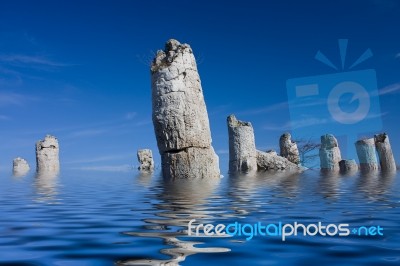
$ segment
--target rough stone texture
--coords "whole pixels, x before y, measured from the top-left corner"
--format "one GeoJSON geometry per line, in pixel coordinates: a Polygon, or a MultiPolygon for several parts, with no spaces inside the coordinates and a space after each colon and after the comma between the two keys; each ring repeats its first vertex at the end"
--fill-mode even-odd
{"type": "Polygon", "coordinates": [[[44,139],[37,142],[36,145],[36,152],[37,172],[58,172],[60,168],[59,157],[59,146],[57,138],[53,136],[47,135],[44,139]]]}
{"type": "Polygon", "coordinates": [[[334,171],[339,170],[339,161],[341,161],[341,155],[337,140],[332,134],[327,134],[322,136],[321,137],[321,146],[319,152],[320,160],[320,164],[321,170],[323,170],[334,171]]]}
{"type": "Polygon", "coordinates": [[[28,163],[25,159],[18,157],[13,160],[13,174],[16,176],[20,176],[24,175],[29,172],[30,168],[30,167],[28,163]]]}
{"type": "Polygon", "coordinates": [[[163,175],[167,177],[180,178],[201,178],[220,177],[218,163],[218,157],[215,157],[215,153],[213,147],[207,148],[198,148],[190,147],[175,153],[173,152],[169,152],[162,154],[162,165],[163,175]]]}
{"type": "Polygon", "coordinates": [[[388,135],[385,133],[381,134],[378,134],[374,136],[375,144],[376,148],[379,158],[380,162],[381,170],[386,171],[395,171],[396,169],[396,164],[391,147],[388,135]]]}
{"type": "Polygon", "coordinates": [[[152,152],[150,149],[140,149],[142,150],[138,150],[137,155],[138,160],[140,164],[138,168],[141,171],[153,171],[154,169],[154,162],[152,152]]]}
{"type": "Polygon", "coordinates": [[[359,159],[360,165],[360,170],[365,171],[377,170],[379,168],[377,159],[375,146],[375,142],[374,138],[372,138],[368,139],[358,140],[355,144],[357,155],[359,159]]]}
{"type": "Polygon", "coordinates": [[[274,150],[267,150],[266,153],[267,153],[274,156],[278,156],[277,152],[274,150]]]}
{"type": "Polygon", "coordinates": [[[339,163],[340,171],[343,173],[351,172],[359,170],[358,169],[358,165],[355,160],[351,159],[353,160],[341,160],[339,163]]]}
{"type": "Polygon", "coordinates": [[[230,172],[251,172],[257,170],[257,157],[255,143],[254,131],[252,126],[250,122],[244,122],[236,119],[235,115],[230,115],[227,119],[228,130],[229,138],[229,168],[230,172]]]}
{"type": "Polygon", "coordinates": [[[279,142],[280,148],[280,156],[281,156],[288,159],[289,161],[293,163],[298,164],[300,163],[300,160],[298,148],[296,143],[291,141],[291,134],[289,133],[284,133],[280,138],[279,142]]]}
{"type": "Polygon", "coordinates": [[[161,156],[163,173],[165,178],[183,178],[220,177],[219,160],[211,145],[211,137],[208,117],[202,89],[193,52],[190,46],[171,39],[166,44],[164,51],[158,51],[151,67],[152,99],[153,112],[152,117],[159,151],[161,156]]]}
{"type": "Polygon", "coordinates": [[[280,156],[275,155],[272,153],[265,152],[259,151],[257,149],[257,161],[258,169],[261,170],[281,170],[298,171],[302,171],[302,169],[297,165],[291,162],[285,158],[280,156]]]}

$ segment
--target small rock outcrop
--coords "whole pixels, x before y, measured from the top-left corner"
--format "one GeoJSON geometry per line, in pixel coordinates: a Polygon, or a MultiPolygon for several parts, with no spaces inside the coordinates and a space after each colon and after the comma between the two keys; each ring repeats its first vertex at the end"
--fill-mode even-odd
{"type": "Polygon", "coordinates": [[[298,165],[291,162],[285,158],[274,154],[275,153],[267,152],[257,151],[257,165],[259,170],[280,170],[297,171],[299,172],[303,170],[298,166],[298,165]]]}
{"type": "Polygon", "coordinates": [[[150,149],[140,149],[142,150],[138,150],[137,155],[138,160],[140,165],[139,165],[138,169],[141,171],[145,171],[149,172],[154,170],[154,162],[152,152],[150,149]]]}
{"type": "Polygon", "coordinates": [[[396,164],[390,144],[388,135],[385,133],[381,134],[378,134],[374,136],[375,144],[379,159],[382,172],[383,171],[396,171],[396,164]]]}
{"type": "Polygon", "coordinates": [[[251,172],[257,170],[257,156],[255,143],[254,131],[251,122],[244,122],[236,119],[235,115],[230,115],[227,119],[228,130],[229,138],[229,172],[251,172]]]}
{"type": "Polygon", "coordinates": [[[220,178],[219,159],[211,144],[211,136],[208,116],[196,63],[191,47],[187,44],[182,44],[172,39],[166,43],[164,52],[159,50],[151,65],[152,103],[152,118],[159,151],[161,156],[163,177],[168,178],[220,178]]]}
{"type": "Polygon", "coordinates": [[[355,144],[356,150],[360,165],[360,170],[368,172],[369,171],[371,171],[379,169],[378,164],[378,162],[376,154],[375,142],[374,138],[368,138],[370,139],[366,139],[358,140],[355,144]]]}
{"type": "Polygon", "coordinates": [[[60,167],[59,158],[59,144],[57,138],[48,134],[44,139],[37,142],[36,145],[36,156],[37,168],[37,172],[59,172],[60,167]]]}
{"type": "Polygon", "coordinates": [[[299,164],[300,162],[300,158],[298,148],[296,143],[291,141],[291,134],[289,133],[285,133],[283,134],[282,134],[279,141],[280,149],[280,156],[281,156],[287,159],[291,162],[295,164],[299,164]]]}
{"type": "Polygon", "coordinates": [[[321,170],[334,171],[339,170],[339,161],[341,161],[341,153],[338,144],[337,139],[331,134],[327,134],[322,136],[321,137],[321,146],[319,151],[320,161],[320,166],[321,170]]]}
{"type": "Polygon", "coordinates": [[[28,163],[25,159],[18,157],[13,160],[13,172],[14,176],[22,176],[28,173],[30,169],[30,167],[28,163]]]}
{"type": "Polygon", "coordinates": [[[343,173],[353,172],[358,170],[358,165],[355,160],[351,159],[353,160],[341,160],[339,163],[340,172],[343,173]]]}

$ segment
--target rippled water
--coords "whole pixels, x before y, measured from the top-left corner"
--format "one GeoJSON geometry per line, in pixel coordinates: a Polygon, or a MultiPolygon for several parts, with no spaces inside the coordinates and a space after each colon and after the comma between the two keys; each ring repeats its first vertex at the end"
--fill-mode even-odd
{"type": "Polygon", "coordinates": [[[400,185],[399,176],[378,174],[346,176],[321,175],[318,171],[307,171],[299,175],[286,176],[281,173],[261,173],[255,176],[228,176],[214,181],[173,182],[163,180],[158,173],[153,176],[135,172],[125,173],[81,172],[65,171],[57,177],[37,177],[33,174],[25,177],[14,177],[10,174],[0,173],[0,264],[7,265],[156,265],[162,264],[175,265],[312,265],[400,265],[400,185]],[[299,236],[289,237],[284,243],[280,237],[255,237],[248,242],[243,237],[188,237],[187,224],[191,218],[203,223],[226,224],[237,221],[241,223],[292,223],[296,221],[304,223],[348,223],[352,226],[362,226],[379,225],[384,228],[384,236],[364,237],[353,235],[346,237],[299,236]]]}

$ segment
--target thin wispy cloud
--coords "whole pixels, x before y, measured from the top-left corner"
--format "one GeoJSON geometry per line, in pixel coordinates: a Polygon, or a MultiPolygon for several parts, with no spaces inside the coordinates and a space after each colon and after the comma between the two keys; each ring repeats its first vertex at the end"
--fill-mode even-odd
{"type": "Polygon", "coordinates": [[[282,102],[274,104],[259,108],[247,110],[239,112],[236,113],[239,115],[252,115],[263,114],[275,111],[277,111],[288,108],[288,103],[289,102],[285,101],[283,102],[282,102]]]}
{"type": "Polygon", "coordinates": [[[10,117],[9,117],[5,115],[0,115],[0,120],[4,120],[2,121],[6,120],[10,120],[10,117]]]}
{"type": "Polygon", "coordinates": [[[316,99],[306,99],[305,101],[299,100],[298,99],[294,102],[292,102],[286,101],[270,105],[263,108],[252,109],[236,113],[239,115],[257,115],[271,113],[284,110],[289,109],[289,105],[291,109],[298,108],[306,108],[314,106],[320,106],[325,105],[327,104],[327,100],[322,98],[318,98],[316,99]]]}
{"type": "Polygon", "coordinates": [[[379,90],[379,95],[381,95],[392,94],[400,91],[400,83],[394,83],[396,84],[392,84],[383,88],[379,90]]]}
{"type": "Polygon", "coordinates": [[[72,132],[70,135],[70,137],[74,138],[79,137],[90,137],[103,134],[104,133],[108,131],[105,129],[85,129],[87,130],[83,130],[72,132]]]}
{"type": "MultiPolygon", "coordinates": [[[[324,118],[306,117],[306,118],[298,120],[290,121],[288,121],[282,124],[268,124],[263,126],[263,129],[268,130],[275,131],[279,131],[292,130],[307,127],[316,125],[329,124],[333,123],[334,124],[338,123],[337,121],[332,118],[324,118]]],[[[364,119],[364,117],[360,117],[360,119],[367,120],[374,119],[379,117],[383,117],[389,114],[390,113],[386,112],[384,113],[372,113],[368,114],[364,119]]],[[[353,116],[352,119],[357,120],[358,118],[357,116],[353,116]]],[[[342,120],[345,120],[346,117],[343,117],[342,120]]]]}
{"type": "Polygon", "coordinates": [[[400,59],[400,53],[397,53],[395,56],[395,58],[400,59]]]}
{"type": "Polygon", "coordinates": [[[315,125],[325,124],[329,122],[329,119],[314,118],[310,117],[309,118],[305,118],[300,120],[291,121],[287,121],[286,123],[278,125],[271,124],[267,125],[266,125],[262,128],[266,130],[277,131],[281,131],[293,129],[297,129],[315,125]]]}
{"type": "Polygon", "coordinates": [[[0,107],[15,105],[20,106],[24,105],[28,102],[31,101],[38,100],[38,98],[32,96],[20,94],[18,93],[4,91],[0,91],[0,107]]]}
{"type": "Polygon", "coordinates": [[[219,149],[221,150],[217,150],[216,153],[220,155],[222,155],[229,154],[229,150],[223,149],[219,149]]]}
{"type": "Polygon", "coordinates": [[[137,116],[137,113],[135,112],[129,112],[125,114],[125,119],[127,120],[131,120],[137,116]]]}
{"type": "Polygon", "coordinates": [[[139,121],[135,123],[135,126],[144,126],[151,125],[152,123],[152,119],[150,118],[148,119],[139,121]]]}
{"type": "Polygon", "coordinates": [[[127,158],[134,158],[135,155],[132,153],[128,153],[130,154],[119,154],[113,155],[101,156],[93,158],[85,159],[81,159],[70,161],[64,162],[64,164],[82,164],[95,163],[99,162],[112,161],[119,160],[127,158]]]}
{"type": "Polygon", "coordinates": [[[19,54],[11,54],[9,55],[0,55],[0,63],[5,64],[21,67],[42,66],[56,67],[60,67],[71,66],[71,64],[67,64],[55,61],[43,56],[34,56],[19,54]]]}
{"type": "Polygon", "coordinates": [[[70,169],[74,170],[91,171],[96,171],[115,172],[128,172],[133,170],[133,166],[132,165],[124,164],[122,165],[109,165],[93,166],[75,167],[70,169]]]}

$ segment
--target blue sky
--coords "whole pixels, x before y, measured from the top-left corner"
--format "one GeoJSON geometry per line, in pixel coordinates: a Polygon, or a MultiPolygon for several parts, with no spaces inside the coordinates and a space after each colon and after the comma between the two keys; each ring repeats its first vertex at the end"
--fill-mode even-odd
{"type": "MultiPolygon", "coordinates": [[[[151,119],[151,96],[149,64],[155,52],[163,47],[166,40],[173,38],[191,45],[197,59],[211,125],[214,147],[220,156],[222,169],[227,169],[228,147],[226,116],[234,112],[240,120],[252,121],[256,134],[256,144],[261,149],[277,149],[279,135],[295,126],[299,131],[322,121],[311,118],[294,122],[290,117],[286,84],[288,79],[338,73],[342,70],[335,70],[313,58],[319,49],[336,65],[341,65],[337,39],[348,39],[347,62],[352,63],[369,47],[374,56],[352,70],[375,69],[380,107],[379,118],[382,122],[382,131],[389,133],[395,154],[400,157],[399,123],[400,77],[400,36],[398,31],[400,7],[399,1],[268,1],[251,1],[176,1],[169,3],[162,1],[46,1],[1,1],[0,9],[0,169],[11,170],[11,160],[18,155],[24,157],[34,166],[34,143],[46,134],[53,134],[60,139],[62,168],[117,170],[136,164],[136,149],[151,148],[159,161],[151,119]]],[[[332,126],[327,125],[327,130],[332,131],[332,126]]]]}

